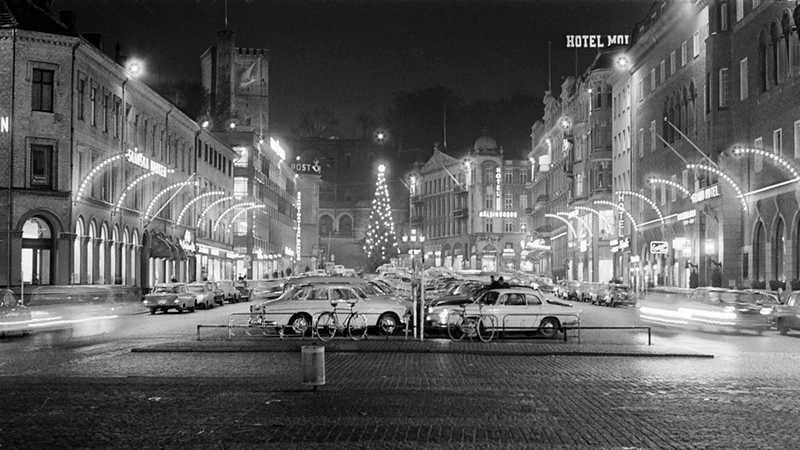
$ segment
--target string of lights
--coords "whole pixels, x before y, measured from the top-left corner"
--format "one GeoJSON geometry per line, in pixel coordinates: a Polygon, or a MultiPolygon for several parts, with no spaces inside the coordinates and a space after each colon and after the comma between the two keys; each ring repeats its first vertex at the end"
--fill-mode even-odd
{"type": "Polygon", "coordinates": [[[700,170],[710,172],[715,174],[727,182],[733,188],[736,193],[738,199],[739,199],[743,209],[746,213],[748,210],[748,206],[743,194],[737,183],[734,182],[729,176],[718,169],[707,165],[701,164],[687,164],[687,169],[694,170],[700,170]]]}
{"type": "Polygon", "coordinates": [[[188,210],[193,204],[202,199],[214,196],[225,195],[225,191],[213,191],[205,193],[195,197],[191,200],[183,207],[178,216],[176,223],[178,226],[182,221],[182,220],[188,210]]]}
{"type": "Polygon", "coordinates": [[[610,206],[621,211],[627,216],[631,223],[635,231],[638,231],[638,225],[629,211],[628,211],[620,204],[605,200],[594,200],[593,203],[599,205],[605,205],[610,206]]]}

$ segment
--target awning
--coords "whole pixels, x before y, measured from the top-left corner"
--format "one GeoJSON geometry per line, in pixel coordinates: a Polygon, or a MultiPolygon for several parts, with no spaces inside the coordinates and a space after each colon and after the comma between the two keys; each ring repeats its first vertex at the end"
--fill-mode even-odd
{"type": "Polygon", "coordinates": [[[169,245],[172,256],[171,260],[181,260],[180,253],[180,246],[176,243],[174,242],[170,236],[166,236],[166,241],[169,245]]]}
{"type": "Polygon", "coordinates": [[[150,257],[153,258],[169,259],[170,260],[174,259],[172,247],[164,235],[158,234],[152,234],[152,241],[150,247],[150,257]]]}
{"type": "Polygon", "coordinates": [[[188,257],[185,251],[182,246],[178,245],[179,257],[182,261],[188,260],[188,257]]]}

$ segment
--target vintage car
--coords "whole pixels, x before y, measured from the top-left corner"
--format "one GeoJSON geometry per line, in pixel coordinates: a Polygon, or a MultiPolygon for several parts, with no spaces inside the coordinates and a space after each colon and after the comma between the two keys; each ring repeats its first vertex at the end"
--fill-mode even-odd
{"type": "Polygon", "coordinates": [[[368,326],[377,328],[384,334],[394,334],[405,323],[409,312],[405,306],[395,301],[367,294],[358,286],[351,283],[320,283],[296,285],[278,299],[251,306],[252,321],[272,323],[281,331],[304,335],[309,334],[320,314],[333,310],[332,302],[340,301],[336,309],[342,323],[350,311],[347,300],[355,301],[353,310],[366,316],[368,326]]]}
{"type": "Polygon", "coordinates": [[[19,335],[29,334],[31,330],[32,316],[30,310],[19,302],[12,291],[8,289],[4,289],[0,291],[0,336],[19,335]]]}
{"type": "Polygon", "coordinates": [[[430,309],[425,322],[430,326],[438,328],[446,328],[448,316],[462,307],[468,316],[488,315],[495,317],[499,332],[518,331],[536,331],[539,335],[549,338],[555,337],[562,327],[572,327],[580,325],[580,315],[581,311],[567,304],[556,301],[547,301],[540,291],[529,288],[501,288],[486,291],[474,302],[459,306],[441,306],[430,309]]]}
{"type": "Polygon", "coordinates": [[[579,293],[580,291],[581,282],[574,280],[568,280],[565,285],[562,291],[562,298],[575,301],[580,301],[579,293]]]}
{"type": "Polygon", "coordinates": [[[694,289],[670,288],[658,288],[649,290],[643,300],[639,302],[639,316],[641,321],[677,327],[699,329],[706,331],[753,331],[759,334],[772,326],[774,314],[778,304],[774,297],[753,292],[712,287],[703,287],[694,289]]]}
{"type": "Polygon", "coordinates": [[[598,296],[596,301],[598,305],[602,305],[610,307],[625,306],[636,307],[636,295],[632,290],[630,286],[622,284],[607,284],[601,290],[601,295],[598,296]]]}
{"type": "Polygon", "coordinates": [[[251,292],[252,288],[248,284],[248,280],[240,279],[234,282],[234,287],[239,293],[239,297],[241,301],[249,301],[251,297],[251,292]]]}
{"type": "Polygon", "coordinates": [[[795,291],[790,294],[786,300],[785,304],[776,306],[774,315],[776,327],[781,335],[786,335],[789,331],[794,330],[800,331],[800,291],[795,291]]]}
{"type": "Polygon", "coordinates": [[[221,306],[224,304],[225,296],[224,292],[219,286],[218,282],[206,281],[204,282],[207,286],[209,291],[213,293],[214,303],[221,306]]]}
{"type": "Polygon", "coordinates": [[[216,282],[218,289],[222,291],[224,301],[228,301],[230,303],[237,303],[241,300],[241,295],[235,284],[235,282],[230,280],[224,280],[222,281],[216,282]]]}
{"type": "MultiPolygon", "coordinates": [[[[151,314],[155,314],[159,310],[166,313],[169,309],[174,309],[179,313],[185,311],[194,312],[199,303],[202,303],[196,293],[190,291],[185,283],[166,283],[164,284],[157,284],[150,293],[145,296],[143,303],[144,307],[149,309],[151,314]]],[[[198,285],[202,287],[205,285],[198,285]]]]}
{"type": "Polygon", "coordinates": [[[186,285],[188,291],[195,295],[195,306],[205,309],[213,309],[216,303],[216,293],[210,290],[208,282],[194,282],[186,285]]]}

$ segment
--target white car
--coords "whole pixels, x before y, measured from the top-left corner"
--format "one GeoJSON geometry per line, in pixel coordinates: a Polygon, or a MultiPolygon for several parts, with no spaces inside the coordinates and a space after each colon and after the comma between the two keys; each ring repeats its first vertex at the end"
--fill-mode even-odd
{"type": "Polygon", "coordinates": [[[265,302],[251,307],[251,313],[259,315],[251,319],[272,323],[278,328],[291,331],[297,334],[306,334],[312,329],[321,313],[333,310],[332,302],[339,301],[336,310],[340,323],[344,322],[350,311],[348,300],[355,301],[353,310],[366,316],[368,326],[377,328],[383,333],[392,334],[400,329],[407,319],[408,309],[403,305],[395,301],[367,294],[356,285],[340,283],[321,283],[314,285],[309,284],[297,286],[276,300],[265,302]]]}
{"type": "MultiPolygon", "coordinates": [[[[577,309],[566,303],[546,299],[540,292],[523,288],[503,288],[486,291],[475,302],[463,305],[467,317],[476,317],[480,315],[494,316],[497,321],[498,331],[538,331],[539,335],[550,338],[555,337],[558,333],[561,327],[570,327],[579,326],[581,310],[577,309]]],[[[435,327],[443,328],[447,326],[447,319],[450,314],[459,311],[462,306],[449,305],[430,309],[426,319],[427,323],[435,327]]]]}

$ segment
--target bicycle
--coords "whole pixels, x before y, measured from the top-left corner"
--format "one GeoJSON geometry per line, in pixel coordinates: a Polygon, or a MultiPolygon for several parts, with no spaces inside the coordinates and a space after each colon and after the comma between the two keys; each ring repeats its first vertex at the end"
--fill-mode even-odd
{"type": "Polygon", "coordinates": [[[461,305],[461,310],[451,312],[447,318],[447,328],[449,337],[454,341],[460,341],[466,336],[472,339],[477,336],[483,342],[490,342],[494,337],[497,330],[497,320],[496,316],[482,313],[482,305],[479,305],[479,313],[477,316],[471,315],[467,315],[466,309],[466,305],[461,305]]]}
{"type": "Polygon", "coordinates": [[[342,323],[340,324],[336,310],[337,305],[341,300],[337,299],[330,302],[334,310],[321,313],[318,317],[316,323],[316,333],[320,340],[327,342],[333,338],[338,330],[344,332],[345,328],[349,337],[354,340],[360,340],[366,338],[367,328],[367,321],[364,315],[354,311],[354,306],[358,299],[347,299],[346,301],[350,307],[350,311],[342,323]]]}

